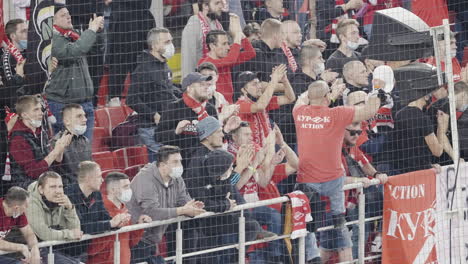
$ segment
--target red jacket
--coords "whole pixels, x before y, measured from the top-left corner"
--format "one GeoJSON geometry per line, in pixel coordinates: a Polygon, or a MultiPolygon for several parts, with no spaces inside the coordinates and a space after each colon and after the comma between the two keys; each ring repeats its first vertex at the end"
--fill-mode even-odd
{"type": "Polygon", "coordinates": [[[231,68],[234,66],[250,60],[256,56],[255,50],[248,39],[242,39],[241,45],[234,43],[230,48],[229,52],[226,57],[219,59],[214,59],[208,56],[199,60],[199,65],[204,62],[210,62],[214,64],[217,68],[219,77],[217,83],[217,91],[224,95],[227,101],[231,104],[233,103],[233,87],[231,73],[231,68]],[[240,51],[242,47],[243,51],[240,51]]]}
{"type": "MultiPolygon", "coordinates": [[[[114,264],[114,246],[115,236],[108,236],[100,238],[93,239],[88,248],[88,264],[114,264]]],[[[131,232],[123,233],[119,234],[120,248],[120,264],[130,264],[131,257],[131,253],[130,249],[136,245],[140,240],[143,234],[144,230],[139,230],[131,232]]],[[[104,205],[110,216],[113,217],[118,214],[122,213],[126,213],[128,211],[124,204],[122,204],[121,208],[117,208],[114,203],[109,200],[106,195],[103,195],[103,199],[104,205]]],[[[130,226],[130,223],[125,224],[130,226]]]]}

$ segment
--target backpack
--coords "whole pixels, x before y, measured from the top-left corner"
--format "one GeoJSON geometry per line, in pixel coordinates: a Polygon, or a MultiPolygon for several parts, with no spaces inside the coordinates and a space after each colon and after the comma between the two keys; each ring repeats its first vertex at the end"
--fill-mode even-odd
{"type": "Polygon", "coordinates": [[[129,147],[138,145],[138,115],[129,115],[124,122],[117,125],[112,131],[112,136],[110,141],[110,145],[111,151],[121,148],[129,147]]]}

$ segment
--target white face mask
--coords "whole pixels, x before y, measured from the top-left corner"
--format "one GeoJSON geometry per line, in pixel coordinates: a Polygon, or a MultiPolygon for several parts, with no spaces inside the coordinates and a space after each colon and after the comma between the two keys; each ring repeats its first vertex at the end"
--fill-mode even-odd
{"type": "Polygon", "coordinates": [[[176,167],[172,168],[172,169],[169,176],[174,179],[179,178],[182,176],[184,170],[182,166],[178,167],[176,167]]]}
{"type": "Polygon", "coordinates": [[[74,126],[74,127],[72,132],[77,135],[83,135],[86,131],[87,130],[87,126],[85,125],[78,125],[74,126]]]}
{"type": "Polygon", "coordinates": [[[457,54],[457,50],[456,49],[452,49],[450,55],[451,53],[451,57],[454,58],[455,58],[457,54]]]}
{"type": "Polygon", "coordinates": [[[17,218],[20,216],[21,216],[21,214],[17,212],[14,212],[12,216],[12,217],[16,219],[17,218]]]}
{"type": "Polygon", "coordinates": [[[166,59],[170,59],[175,53],[175,48],[173,44],[174,43],[170,43],[165,46],[165,52],[162,54],[161,55],[166,59]]]}
{"type": "Polygon", "coordinates": [[[217,89],[216,84],[212,84],[214,85],[210,85],[208,88],[208,90],[209,92],[214,94],[214,93],[216,90],[217,89]]]}
{"type": "Polygon", "coordinates": [[[126,203],[130,201],[132,197],[132,189],[128,188],[130,189],[126,189],[122,191],[118,198],[122,203],[126,203]]]}
{"type": "Polygon", "coordinates": [[[324,72],[325,70],[325,64],[323,63],[318,63],[320,64],[315,64],[314,70],[317,75],[318,73],[318,75],[324,72]]]}
{"type": "Polygon", "coordinates": [[[359,47],[359,43],[355,42],[347,41],[347,43],[346,43],[348,48],[354,51],[355,50],[359,47]]]}
{"type": "Polygon", "coordinates": [[[34,128],[38,128],[42,126],[42,120],[30,120],[31,127],[32,125],[34,128]]]}

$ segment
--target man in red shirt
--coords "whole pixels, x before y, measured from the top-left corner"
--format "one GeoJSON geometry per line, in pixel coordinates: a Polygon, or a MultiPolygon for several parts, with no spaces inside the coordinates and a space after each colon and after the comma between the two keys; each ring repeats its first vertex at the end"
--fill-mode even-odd
{"type": "Polygon", "coordinates": [[[233,37],[234,43],[229,47],[229,37],[228,33],[222,30],[213,30],[208,33],[206,37],[206,41],[209,51],[206,57],[202,58],[198,63],[199,64],[206,62],[210,62],[214,64],[218,70],[219,78],[216,84],[217,91],[224,95],[227,101],[231,104],[233,103],[233,95],[234,93],[231,75],[231,68],[236,65],[243,63],[255,57],[256,53],[249,40],[244,35],[239,26],[239,31],[234,31],[234,36],[233,37]]]}
{"type": "MultiPolygon", "coordinates": [[[[104,205],[110,216],[113,217],[119,214],[124,214],[128,212],[128,208],[124,204],[129,202],[132,196],[132,191],[130,187],[130,181],[127,175],[116,172],[112,172],[106,176],[105,180],[107,195],[103,196],[104,205]]],[[[112,264],[114,257],[114,248],[115,236],[109,236],[96,239],[93,240],[88,248],[88,264],[98,263],[103,264],[112,264]]],[[[144,229],[131,232],[119,234],[120,248],[120,263],[125,264],[129,264],[131,259],[131,253],[130,248],[138,244],[143,234],[144,229]]],[[[143,223],[148,223],[152,221],[151,217],[144,215],[138,217],[138,224],[143,223]]],[[[131,225],[128,221],[124,226],[131,225]]]]}
{"type": "Polygon", "coordinates": [[[21,261],[17,261],[13,258],[4,256],[0,256],[0,263],[17,264],[23,263],[40,264],[40,256],[37,239],[32,229],[29,225],[26,217],[24,213],[28,205],[28,201],[29,195],[27,191],[19,187],[11,187],[8,191],[4,198],[0,199],[0,250],[8,252],[20,252],[24,257],[21,261]],[[20,232],[26,241],[27,245],[9,242],[5,239],[7,236],[13,238],[11,234],[8,236],[10,232],[13,228],[18,228],[20,232]]]}
{"type": "Polygon", "coordinates": [[[361,122],[374,116],[379,108],[383,99],[373,96],[362,106],[342,106],[329,109],[330,101],[329,97],[330,89],[327,83],[323,81],[315,81],[309,86],[308,91],[301,95],[293,111],[293,114],[296,126],[299,158],[299,168],[297,180],[299,190],[303,187],[323,196],[328,196],[330,200],[331,213],[335,227],[343,229],[345,221],[344,216],[344,193],[342,189],[344,181],[344,172],[341,160],[341,150],[346,126],[354,122],[361,122]]]}
{"type": "Polygon", "coordinates": [[[265,89],[255,74],[251,72],[243,72],[239,75],[238,79],[240,90],[243,94],[236,103],[240,106],[239,113],[239,117],[244,121],[249,122],[252,132],[253,143],[263,147],[266,138],[272,129],[267,111],[277,109],[282,105],[289,104],[295,101],[295,94],[286,75],[286,65],[279,65],[272,71],[271,80],[268,84],[265,89]],[[273,96],[275,89],[281,82],[285,88],[285,94],[281,96],[273,96]]]}

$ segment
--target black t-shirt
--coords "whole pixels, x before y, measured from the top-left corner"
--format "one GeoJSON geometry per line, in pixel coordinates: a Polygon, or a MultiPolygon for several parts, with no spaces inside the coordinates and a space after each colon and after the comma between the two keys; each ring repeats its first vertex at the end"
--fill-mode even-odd
{"type": "Polygon", "coordinates": [[[340,50],[336,50],[336,51],[332,53],[326,62],[326,69],[330,69],[334,72],[336,72],[340,74],[341,77],[344,65],[349,62],[359,60],[359,58],[360,54],[357,52],[353,52],[351,57],[348,57],[343,54],[340,50]]]}
{"type": "Polygon", "coordinates": [[[431,168],[431,164],[432,154],[424,138],[434,132],[434,128],[433,123],[428,115],[418,108],[414,107],[406,106],[397,113],[395,119],[395,128],[392,134],[391,140],[389,142],[393,150],[392,162],[397,170],[402,173],[407,172],[431,168]]]}

